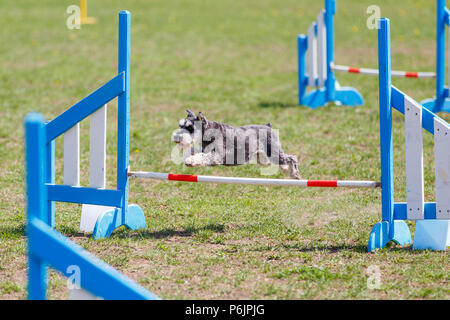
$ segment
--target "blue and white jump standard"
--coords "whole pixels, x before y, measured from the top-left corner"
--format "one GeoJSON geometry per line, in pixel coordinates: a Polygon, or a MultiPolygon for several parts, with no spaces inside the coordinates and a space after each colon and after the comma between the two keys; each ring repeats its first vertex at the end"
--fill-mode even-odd
{"type": "Polygon", "coordinates": [[[117,228],[124,225],[131,229],[138,229],[145,228],[145,219],[142,211],[138,205],[128,205],[129,132],[130,98],[130,14],[124,10],[119,15],[118,75],[53,120],[45,124],[46,136],[46,152],[49,159],[46,178],[47,205],[49,226],[54,227],[54,201],[78,203],[83,204],[80,227],[82,231],[92,232],[95,239],[107,237],[117,228]],[[117,154],[117,186],[115,190],[105,189],[106,165],[106,103],[118,96],[118,131],[117,154]],[[79,180],[79,122],[91,115],[90,150],[90,187],[81,187],[79,180]],[[54,150],[54,140],[64,133],[64,185],[55,185],[54,150]]]}
{"type": "MultiPolygon", "coordinates": [[[[310,26],[306,35],[299,35],[297,39],[298,44],[298,104],[312,108],[316,108],[326,105],[330,102],[334,102],[338,105],[356,106],[363,104],[363,98],[357,90],[351,87],[340,87],[336,78],[334,72],[344,72],[356,74],[361,74],[378,76],[378,69],[363,68],[338,65],[334,64],[334,16],[336,12],[336,0],[325,0],[325,9],[320,12],[316,20],[310,26]],[[316,88],[306,93],[308,87],[314,87],[316,88]]],[[[413,72],[392,70],[391,75],[396,77],[415,78],[436,78],[435,72],[413,72]]]]}
{"type": "MultiPolygon", "coordinates": [[[[47,298],[47,270],[49,265],[67,277],[72,277],[75,270],[79,270],[79,287],[70,288],[71,298],[80,299],[159,299],[149,292],[107,264],[72,242],[54,229],[54,201],[61,201],[115,207],[101,212],[95,224],[94,233],[95,238],[108,236],[117,226],[124,225],[133,228],[143,228],[145,224],[143,213],[138,206],[128,206],[127,200],[128,186],[128,147],[130,68],[130,13],[122,10],[119,14],[119,74],[110,81],[52,121],[46,123],[42,115],[34,112],[26,116],[25,123],[26,176],[28,256],[29,265],[28,276],[28,298],[41,300],[47,298]],[[79,144],[69,145],[78,139],[77,124],[92,113],[94,125],[105,123],[106,109],[103,105],[118,96],[118,130],[118,155],[117,190],[106,190],[104,186],[85,188],[74,185],[54,185],[54,139],[69,129],[69,134],[65,143],[65,151],[72,150],[72,155],[78,153],[79,144]]],[[[69,164],[70,171],[65,171],[65,181],[73,182],[80,175],[71,163],[78,163],[80,158],[68,159],[65,153],[65,165],[69,164]]],[[[93,156],[91,147],[91,164],[104,162],[103,148],[93,156]]],[[[102,146],[106,126],[100,126],[100,138],[90,143],[95,147],[102,146]]],[[[91,184],[105,178],[100,172],[93,171],[91,166],[91,184]]]]}
{"type": "MultiPolygon", "coordinates": [[[[72,288],[71,294],[72,298],[130,299],[158,299],[158,298],[104,262],[100,260],[52,228],[48,208],[49,204],[47,188],[48,167],[49,159],[46,147],[48,143],[46,126],[43,117],[37,113],[30,113],[25,120],[26,178],[27,208],[28,265],[28,298],[34,300],[42,300],[47,298],[47,270],[49,265],[67,277],[71,277],[76,268],[79,272],[79,288],[72,288]]],[[[126,19],[129,14],[125,11],[121,13],[126,19]]]]}
{"type": "Polygon", "coordinates": [[[404,220],[416,220],[416,228],[413,249],[422,249],[445,250],[450,243],[450,127],[448,123],[399,90],[391,84],[390,31],[389,19],[383,18],[379,21],[378,40],[379,72],[381,173],[382,205],[382,221],[374,226],[369,237],[368,248],[369,252],[377,248],[382,248],[391,240],[403,246],[412,242],[410,231],[404,220]],[[394,203],[392,117],[392,108],[405,115],[406,184],[407,188],[406,203],[394,203]],[[430,203],[424,203],[424,192],[422,140],[422,128],[434,135],[435,173],[436,202],[430,203]]]}
{"type": "MultiPolygon", "coordinates": [[[[421,103],[428,109],[435,113],[441,111],[450,112],[450,105],[449,88],[445,86],[445,37],[446,29],[450,24],[450,12],[446,5],[446,0],[438,0],[437,3],[436,37],[436,97],[424,100],[421,103]]],[[[449,60],[448,65],[449,70],[448,77],[449,75],[448,81],[450,86],[450,60],[449,60]]],[[[449,45],[449,59],[450,59],[450,43],[449,45]]],[[[449,41],[450,39],[450,32],[449,34],[449,41]]]]}
{"type": "Polygon", "coordinates": [[[351,106],[362,105],[364,100],[361,95],[356,89],[349,87],[340,87],[337,81],[332,68],[334,60],[334,15],[336,11],[336,0],[325,0],[325,9],[320,12],[316,21],[312,23],[308,30],[307,35],[299,35],[297,39],[298,45],[298,81],[299,91],[298,96],[299,104],[315,108],[325,105],[329,102],[351,106]],[[307,93],[306,90],[308,86],[313,86],[318,88],[307,93]],[[306,55],[308,52],[308,70],[306,70],[306,55]]]}

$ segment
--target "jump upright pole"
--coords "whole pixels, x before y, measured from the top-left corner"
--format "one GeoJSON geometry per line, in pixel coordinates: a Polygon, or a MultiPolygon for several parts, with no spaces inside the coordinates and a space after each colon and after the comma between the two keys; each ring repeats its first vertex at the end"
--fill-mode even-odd
{"type": "Polygon", "coordinates": [[[89,17],[88,15],[87,4],[87,0],[80,0],[80,20],[81,24],[94,24],[96,23],[96,19],[93,17],[89,17]]]}
{"type": "Polygon", "coordinates": [[[390,47],[390,30],[389,19],[384,18],[379,20],[378,41],[379,77],[379,93],[380,140],[381,174],[382,196],[381,194],[382,205],[382,222],[377,223],[373,228],[369,238],[368,251],[372,251],[376,248],[382,248],[391,240],[401,245],[408,244],[412,242],[409,229],[405,222],[401,220],[394,220],[394,204],[393,153],[391,93],[391,70],[390,47]]]}
{"type": "MultiPolygon", "coordinates": [[[[450,112],[449,86],[450,84],[450,72],[449,73],[449,78],[447,87],[445,87],[445,61],[446,39],[445,35],[446,29],[450,24],[450,13],[446,5],[446,0],[437,0],[436,34],[436,97],[421,101],[422,105],[434,113],[442,111],[450,112]]],[[[448,61],[448,67],[450,71],[450,62],[448,61]]]]}

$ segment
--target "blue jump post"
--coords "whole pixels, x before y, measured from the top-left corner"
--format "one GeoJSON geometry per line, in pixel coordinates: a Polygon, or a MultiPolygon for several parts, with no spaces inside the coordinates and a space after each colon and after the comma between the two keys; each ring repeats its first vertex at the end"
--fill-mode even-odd
{"type": "Polygon", "coordinates": [[[370,235],[368,245],[368,252],[372,251],[376,248],[382,248],[391,240],[398,244],[403,245],[411,243],[411,235],[407,224],[403,221],[394,220],[394,193],[393,170],[393,151],[392,128],[391,89],[391,70],[390,47],[390,30],[389,19],[383,18],[379,21],[378,40],[379,80],[380,118],[380,142],[381,164],[382,211],[382,222],[377,223],[373,228],[370,235]]]}
{"type": "Polygon", "coordinates": [[[446,26],[449,26],[450,13],[446,5],[446,0],[438,0],[437,3],[436,37],[436,97],[424,100],[420,103],[426,108],[435,113],[443,111],[450,112],[449,88],[445,86],[445,40],[446,26]]]}
{"type": "Polygon", "coordinates": [[[112,209],[104,212],[98,216],[93,231],[93,237],[96,239],[108,237],[115,229],[123,225],[133,230],[145,228],[146,224],[143,212],[138,205],[128,205],[129,131],[130,103],[130,13],[122,10],[119,14],[119,24],[118,75],[98,89],[74,105],[56,118],[44,125],[46,130],[46,155],[48,159],[45,180],[47,184],[48,214],[47,220],[50,226],[54,228],[54,201],[68,202],[113,207],[112,209]],[[118,120],[117,165],[117,185],[116,190],[97,188],[54,184],[54,140],[58,137],[101,108],[107,103],[118,96],[118,120]]]}
{"type": "Polygon", "coordinates": [[[42,115],[35,113],[30,113],[25,120],[26,180],[28,255],[28,298],[34,300],[42,300],[47,298],[47,270],[49,265],[67,277],[73,276],[71,267],[76,266],[80,271],[80,287],[88,291],[95,296],[105,299],[159,299],[155,295],[149,292],[104,262],[100,260],[53,229],[48,216],[48,194],[46,190],[48,184],[46,182],[49,158],[45,147],[48,143],[46,136],[46,127],[42,115]]]}
{"type": "Polygon", "coordinates": [[[360,93],[356,89],[349,87],[340,87],[337,81],[332,68],[334,61],[334,16],[336,12],[336,0],[325,0],[325,8],[319,15],[317,21],[313,22],[307,35],[299,35],[297,39],[298,45],[298,96],[299,104],[314,108],[326,105],[330,102],[334,102],[339,105],[355,106],[363,104],[363,99],[360,93]],[[308,64],[312,66],[314,64],[319,71],[312,70],[316,68],[310,67],[308,75],[306,65],[306,56],[308,52],[308,64]],[[306,90],[308,86],[315,86],[315,89],[307,93],[306,90]],[[317,41],[317,50],[314,45],[317,41]],[[319,74],[315,76],[316,71],[319,74]]]}

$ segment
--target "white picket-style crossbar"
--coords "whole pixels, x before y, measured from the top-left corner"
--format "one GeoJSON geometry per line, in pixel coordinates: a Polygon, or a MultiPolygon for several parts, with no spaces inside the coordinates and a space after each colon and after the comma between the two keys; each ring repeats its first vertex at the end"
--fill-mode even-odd
{"type": "MultiPolygon", "coordinates": [[[[447,66],[448,70],[447,77],[447,88],[450,88],[450,32],[448,32],[448,38],[447,51],[448,49],[447,56],[447,66]]],[[[448,22],[450,26],[450,16],[448,22]]],[[[443,72],[445,72],[445,68],[444,67],[443,72]]],[[[445,25],[444,27],[444,33],[445,31],[445,25]]]]}
{"type": "Polygon", "coordinates": [[[324,19],[325,10],[322,10],[318,15],[316,21],[312,22],[307,32],[308,46],[308,85],[311,86],[324,87],[327,76],[327,62],[326,50],[327,46],[326,41],[326,25],[324,19]]]}
{"type": "MultiPolygon", "coordinates": [[[[425,218],[424,207],[424,179],[423,158],[422,115],[423,107],[408,96],[405,96],[404,104],[405,124],[405,156],[406,162],[407,216],[408,220],[422,220],[425,218]]],[[[434,139],[435,173],[436,207],[436,219],[450,220],[450,126],[436,117],[434,120],[434,139]]]]}
{"type": "MultiPolygon", "coordinates": [[[[90,138],[89,185],[91,188],[104,189],[106,185],[106,155],[107,105],[106,105],[90,115],[90,138]]],[[[80,124],[78,123],[64,134],[64,184],[71,186],[80,186],[80,124]]],[[[80,231],[92,232],[98,217],[103,211],[111,210],[112,207],[102,206],[97,205],[83,204],[80,225],[80,231]]]]}
{"type": "Polygon", "coordinates": [[[327,62],[326,49],[327,45],[326,40],[326,27],[324,19],[325,9],[317,15],[317,56],[318,60],[317,65],[318,71],[317,69],[318,75],[318,87],[324,87],[327,76],[327,62]]]}
{"type": "Polygon", "coordinates": [[[423,160],[422,117],[422,107],[413,100],[409,96],[405,96],[404,106],[405,110],[404,114],[405,118],[405,154],[406,180],[407,192],[406,196],[407,202],[407,215],[409,220],[423,219],[424,215],[424,190],[423,167],[423,160]]]}
{"type": "Polygon", "coordinates": [[[435,164],[435,173],[436,195],[436,219],[450,219],[450,128],[448,124],[436,118],[434,120],[434,142],[435,164]]]}
{"type": "Polygon", "coordinates": [[[307,34],[308,38],[308,85],[311,86],[315,86],[316,84],[317,72],[317,40],[315,35],[317,24],[316,22],[313,22],[308,29],[307,34]]]}
{"type": "Polygon", "coordinates": [[[76,125],[67,131],[64,135],[64,184],[71,186],[79,186],[80,184],[80,137],[79,139],[80,127],[78,122],[76,125]]]}

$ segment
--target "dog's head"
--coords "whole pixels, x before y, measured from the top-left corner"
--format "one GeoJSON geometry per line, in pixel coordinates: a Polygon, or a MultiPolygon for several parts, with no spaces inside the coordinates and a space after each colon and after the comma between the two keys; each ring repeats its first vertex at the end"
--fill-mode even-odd
{"type": "Polygon", "coordinates": [[[179,129],[174,132],[172,136],[172,141],[179,145],[182,149],[186,149],[192,147],[195,141],[196,136],[201,136],[202,125],[206,122],[206,119],[200,111],[197,116],[191,111],[188,109],[186,109],[187,115],[185,119],[181,119],[178,125],[179,129]],[[197,135],[194,134],[197,133],[197,135]]]}

